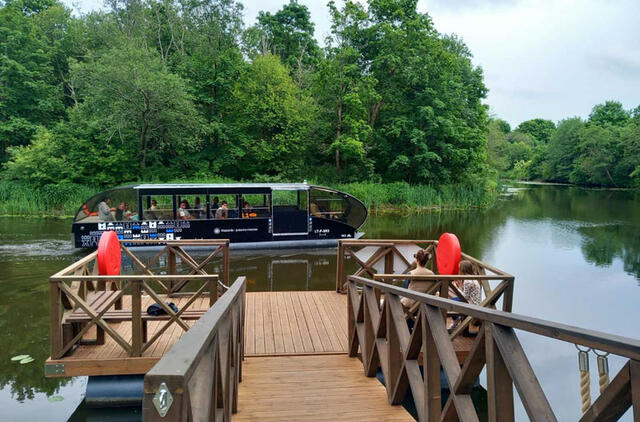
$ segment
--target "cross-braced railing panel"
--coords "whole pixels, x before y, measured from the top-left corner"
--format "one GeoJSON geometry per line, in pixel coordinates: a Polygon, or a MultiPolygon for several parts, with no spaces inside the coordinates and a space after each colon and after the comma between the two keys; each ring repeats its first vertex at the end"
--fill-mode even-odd
{"type": "Polygon", "coordinates": [[[242,362],[244,355],[244,314],[246,283],[245,277],[240,277],[233,284],[228,291],[163,357],[145,376],[143,404],[143,421],[230,421],[233,413],[237,412],[238,402],[238,384],[242,378],[242,362]]]}
{"type": "MultiPolygon", "coordinates": [[[[105,333],[131,357],[140,356],[154,344],[174,324],[187,331],[190,325],[185,321],[185,316],[192,320],[201,316],[207,309],[193,309],[196,300],[208,296],[208,306],[212,306],[220,295],[227,290],[228,281],[221,281],[217,274],[208,274],[203,268],[216,258],[222,256],[223,270],[223,280],[228,280],[229,270],[228,240],[161,241],[162,249],[146,264],[121,242],[121,252],[128,258],[136,270],[134,274],[107,276],[98,275],[96,251],[50,277],[51,335],[51,358],[58,359],[71,352],[78,345],[90,342],[84,338],[91,328],[96,327],[96,344],[103,344],[105,333]],[[147,321],[154,319],[142,312],[143,296],[148,296],[161,307],[168,321],[158,328],[151,338],[147,340],[147,321]],[[200,262],[185,251],[184,246],[206,247],[214,249],[200,262]],[[131,323],[131,341],[126,340],[111,323],[131,323]],[[163,275],[154,273],[151,268],[164,255],[166,256],[167,268],[163,275]],[[175,311],[165,303],[167,297],[181,297],[184,302],[179,310],[175,311]],[[177,274],[175,261],[179,258],[187,267],[187,274],[177,274]],[[125,298],[130,305],[130,309],[122,310],[122,304],[125,298]],[[193,291],[185,291],[185,286],[190,283],[196,287],[193,291]]],[[[144,242],[129,241],[125,243],[142,243],[146,245],[154,242],[145,240],[144,242]]]]}
{"type": "Polygon", "coordinates": [[[479,421],[470,394],[481,371],[486,367],[489,421],[514,421],[514,387],[529,418],[535,421],[555,421],[556,417],[516,334],[515,329],[619,355],[628,360],[613,380],[581,417],[579,421],[602,421],[617,420],[632,406],[634,421],[640,421],[640,340],[622,337],[454,301],[412,291],[362,277],[350,276],[348,284],[349,355],[353,357],[361,355],[365,374],[372,377],[381,368],[385,381],[389,403],[398,405],[409,391],[413,397],[420,421],[479,421]],[[482,326],[463,364],[459,364],[453,345],[453,341],[446,327],[445,313],[451,311],[479,320],[482,326]],[[406,315],[400,301],[400,297],[408,297],[418,302],[418,313],[412,328],[407,323],[406,315]],[[441,400],[441,369],[450,394],[443,406],[441,400]],[[419,367],[421,359],[424,367],[424,376],[419,367]]]}

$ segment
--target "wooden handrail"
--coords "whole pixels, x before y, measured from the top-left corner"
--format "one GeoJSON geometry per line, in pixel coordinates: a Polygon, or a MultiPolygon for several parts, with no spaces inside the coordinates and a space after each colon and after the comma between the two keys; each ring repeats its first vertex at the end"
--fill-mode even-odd
{"type": "Polygon", "coordinates": [[[231,414],[237,411],[238,384],[241,380],[241,370],[244,353],[244,313],[246,282],[246,277],[239,277],[216,303],[160,360],[144,377],[143,421],[221,420],[230,420],[231,414]]]}
{"type": "Polygon", "coordinates": [[[351,276],[349,280],[359,284],[367,285],[385,292],[412,299],[443,310],[455,312],[481,320],[529,332],[551,338],[578,344],[636,360],[640,360],[640,340],[545,320],[514,313],[501,311],[433,296],[361,277],[351,276]]]}
{"type": "Polygon", "coordinates": [[[513,280],[514,276],[496,275],[442,275],[436,274],[422,275],[400,274],[374,274],[374,280],[402,279],[417,280],[445,280],[452,281],[465,279],[466,280],[513,280]]]}
{"type": "Polygon", "coordinates": [[[413,396],[419,421],[443,421],[448,420],[475,421],[479,419],[469,395],[482,370],[486,367],[487,386],[488,420],[514,421],[514,386],[531,421],[557,421],[554,413],[516,334],[516,329],[612,353],[629,359],[592,405],[586,411],[580,421],[617,420],[633,405],[635,422],[640,420],[640,369],[640,340],[633,339],[463,303],[421,293],[362,277],[350,276],[348,282],[348,352],[351,357],[360,357],[367,376],[374,377],[380,369],[383,374],[390,404],[400,404],[408,392],[413,396]],[[451,337],[447,331],[443,311],[454,311],[482,321],[481,328],[462,367],[458,362],[451,337]],[[412,329],[408,326],[400,297],[409,297],[418,302],[418,314],[412,329]],[[450,395],[443,407],[441,399],[441,367],[450,395]],[[423,371],[419,365],[419,360],[423,360],[423,371]]]}

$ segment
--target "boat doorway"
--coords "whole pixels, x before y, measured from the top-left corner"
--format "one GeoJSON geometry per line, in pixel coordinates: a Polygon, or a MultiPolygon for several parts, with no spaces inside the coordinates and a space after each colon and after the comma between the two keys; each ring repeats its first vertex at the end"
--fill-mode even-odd
{"type": "Polygon", "coordinates": [[[272,192],[273,214],[273,236],[306,236],[309,232],[309,212],[308,214],[309,196],[307,190],[295,190],[275,190],[272,192]]]}

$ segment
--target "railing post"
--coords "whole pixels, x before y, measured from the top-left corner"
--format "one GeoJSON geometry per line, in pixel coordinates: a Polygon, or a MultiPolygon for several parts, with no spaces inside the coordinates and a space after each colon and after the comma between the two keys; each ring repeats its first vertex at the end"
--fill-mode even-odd
{"type": "Polygon", "coordinates": [[[228,240],[224,246],[223,257],[223,279],[225,286],[229,287],[230,285],[230,257],[229,242],[228,240]]]}
{"type": "Polygon", "coordinates": [[[509,374],[503,359],[493,337],[493,323],[486,322],[484,325],[485,331],[485,349],[486,363],[487,385],[488,411],[488,422],[514,422],[514,416],[513,382],[509,374]]]}
{"type": "Polygon", "coordinates": [[[50,339],[51,345],[51,355],[52,359],[58,359],[62,357],[61,352],[63,346],[62,333],[62,329],[61,292],[58,286],[58,282],[50,281],[50,313],[51,335],[50,339]]]}
{"type": "Polygon", "coordinates": [[[341,293],[343,288],[342,283],[344,276],[344,269],[343,264],[344,266],[344,254],[342,242],[341,240],[338,240],[337,261],[336,284],[336,292],[341,293]]]}
{"type": "Polygon", "coordinates": [[[428,319],[426,317],[426,306],[423,302],[420,306],[419,318],[421,318],[423,334],[422,334],[424,354],[424,379],[425,409],[424,414],[427,421],[440,421],[442,405],[440,375],[440,360],[434,338],[432,334],[428,319]]]}
{"type": "Polygon", "coordinates": [[[508,281],[509,284],[505,291],[503,295],[503,308],[502,310],[506,312],[512,312],[513,299],[514,291],[514,286],[515,280],[516,279],[512,278],[508,281]]]}
{"type": "Polygon", "coordinates": [[[132,318],[131,322],[132,326],[132,356],[137,357],[141,356],[143,341],[141,306],[141,280],[135,280],[131,281],[132,291],[131,301],[132,311],[132,318]]]}
{"type": "MultiPolygon", "coordinates": [[[[167,275],[176,275],[176,254],[171,246],[167,245],[167,275]]],[[[173,293],[174,291],[175,280],[171,280],[169,284],[169,293],[173,293]]]]}

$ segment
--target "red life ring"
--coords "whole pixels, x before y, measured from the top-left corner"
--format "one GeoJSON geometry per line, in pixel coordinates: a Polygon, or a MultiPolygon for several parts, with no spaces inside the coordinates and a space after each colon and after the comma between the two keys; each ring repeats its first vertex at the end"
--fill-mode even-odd
{"type": "Polygon", "coordinates": [[[119,275],[121,268],[121,257],[120,244],[117,235],[114,231],[106,231],[102,233],[99,242],[97,252],[97,259],[99,275],[119,275]]]}
{"type": "Polygon", "coordinates": [[[449,233],[443,233],[439,240],[436,253],[436,257],[438,273],[442,275],[451,275],[458,274],[459,268],[458,268],[461,257],[461,249],[459,241],[455,234],[449,233]]]}

